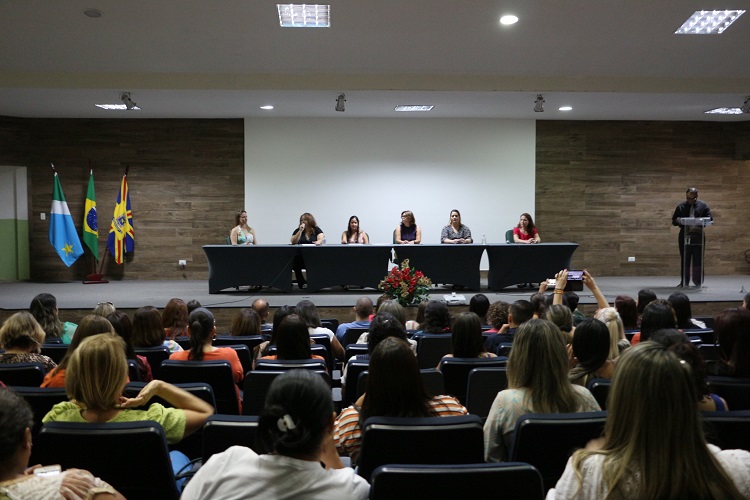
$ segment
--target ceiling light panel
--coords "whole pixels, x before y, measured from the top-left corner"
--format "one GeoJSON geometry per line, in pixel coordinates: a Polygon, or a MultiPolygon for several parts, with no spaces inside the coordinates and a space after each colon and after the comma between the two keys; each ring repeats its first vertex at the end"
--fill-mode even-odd
{"type": "Polygon", "coordinates": [[[432,105],[397,105],[394,109],[398,112],[425,112],[430,111],[435,107],[432,105]]]}
{"type": "Polygon", "coordinates": [[[746,11],[742,10],[727,10],[721,11],[716,10],[712,11],[696,11],[674,34],[697,34],[701,35],[718,34],[722,33],[736,20],[746,11]]]}
{"type": "Polygon", "coordinates": [[[322,27],[330,27],[330,5],[298,4],[277,4],[280,26],[283,27],[309,28],[322,27]]]}

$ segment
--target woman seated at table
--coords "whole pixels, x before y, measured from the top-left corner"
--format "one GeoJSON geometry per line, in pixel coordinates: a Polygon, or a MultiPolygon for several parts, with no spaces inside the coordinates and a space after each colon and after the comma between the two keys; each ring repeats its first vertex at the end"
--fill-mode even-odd
{"type": "Polygon", "coordinates": [[[470,229],[461,223],[461,217],[460,213],[456,208],[450,212],[449,220],[449,224],[442,228],[440,240],[442,244],[467,244],[473,242],[470,229]]]}
{"type": "MultiPolygon", "coordinates": [[[[293,231],[290,241],[293,245],[301,245],[308,244],[321,245],[325,243],[325,235],[320,227],[319,228],[313,215],[309,213],[304,213],[300,216],[299,223],[299,227],[293,231]]],[[[293,268],[299,289],[306,288],[306,280],[302,272],[304,265],[304,258],[300,255],[295,255],[293,268]]]]}
{"type": "Polygon", "coordinates": [[[247,214],[245,210],[241,210],[236,213],[235,220],[235,226],[230,233],[230,240],[232,245],[252,245],[257,244],[257,239],[254,231],[252,227],[248,226],[247,221],[247,214]]]}
{"type": "Polygon", "coordinates": [[[361,230],[359,224],[358,216],[354,215],[350,217],[347,230],[341,234],[341,244],[369,244],[368,234],[361,230]]]}
{"type": "Polygon", "coordinates": [[[311,342],[308,331],[308,328],[304,321],[296,314],[291,314],[284,319],[279,326],[278,331],[274,331],[276,346],[276,354],[263,356],[259,360],[297,360],[316,359],[325,361],[325,358],[317,355],[313,355],[311,349],[311,342]]]}
{"type": "Polygon", "coordinates": [[[22,311],[14,314],[7,319],[0,329],[0,347],[6,350],[0,354],[0,364],[35,363],[41,363],[46,373],[57,366],[55,362],[47,356],[40,354],[41,346],[45,339],[45,333],[39,324],[29,312],[22,311]]]}
{"type": "Polygon", "coordinates": [[[535,226],[531,215],[527,213],[523,213],[520,218],[518,226],[512,230],[515,243],[529,244],[540,243],[541,241],[540,236],[535,226]]]}
{"type": "Polygon", "coordinates": [[[401,224],[395,229],[395,243],[400,244],[421,244],[421,228],[416,224],[414,215],[411,211],[407,210],[401,213],[401,224]]]}

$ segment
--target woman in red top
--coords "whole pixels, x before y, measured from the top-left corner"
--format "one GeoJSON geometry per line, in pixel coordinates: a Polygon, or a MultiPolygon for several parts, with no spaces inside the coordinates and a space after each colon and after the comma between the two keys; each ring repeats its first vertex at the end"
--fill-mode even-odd
{"type": "Polygon", "coordinates": [[[540,243],[541,241],[539,234],[535,226],[531,215],[527,213],[523,213],[520,217],[519,224],[513,231],[514,242],[517,243],[529,244],[540,243]]]}

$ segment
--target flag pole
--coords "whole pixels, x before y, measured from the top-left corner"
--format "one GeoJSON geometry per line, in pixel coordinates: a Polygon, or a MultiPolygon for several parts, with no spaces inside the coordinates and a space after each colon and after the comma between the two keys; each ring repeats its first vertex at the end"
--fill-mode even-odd
{"type": "MultiPolygon", "coordinates": [[[[109,283],[109,281],[103,278],[102,271],[104,262],[104,258],[106,258],[106,251],[105,249],[104,257],[98,273],[97,274],[96,267],[96,261],[99,255],[94,255],[93,272],[85,277],[82,284],[100,284],[109,283]]],[[[89,158],[88,163],[90,174],[93,172],[91,161],[89,158]]],[[[98,239],[98,229],[97,231],[97,241],[98,239]]]]}

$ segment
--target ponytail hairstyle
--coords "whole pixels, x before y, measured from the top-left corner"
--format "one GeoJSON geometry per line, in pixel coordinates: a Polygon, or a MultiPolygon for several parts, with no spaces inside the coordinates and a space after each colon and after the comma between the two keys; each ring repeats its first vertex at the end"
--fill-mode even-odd
{"type": "Polygon", "coordinates": [[[272,453],[302,459],[315,459],[324,439],[332,424],[332,416],[334,411],[330,388],[320,375],[308,370],[296,369],[285,373],[276,378],[270,386],[259,422],[257,442],[259,449],[264,453],[272,453]]]}
{"type": "Polygon", "coordinates": [[[45,332],[48,337],[60,338],[63,331],[63,323],[58,319],[57,308],[57,303],[54,295],[47,293],[41,293],[34,297],[30,305],[29,310],[45,332]]]}
{"type": "Polygon", "coordinates": [[[210,342],[215,331],[215,319],[212,313],[203,306],[194,310],[190,315],[188,321],[188,328],[190,335],[190,343],[191,347],[188,356],[188,360],[202,361],[204,356],[204,346],[210,342]]]}

